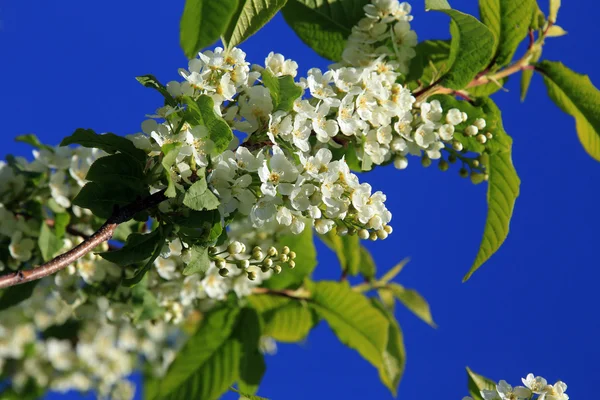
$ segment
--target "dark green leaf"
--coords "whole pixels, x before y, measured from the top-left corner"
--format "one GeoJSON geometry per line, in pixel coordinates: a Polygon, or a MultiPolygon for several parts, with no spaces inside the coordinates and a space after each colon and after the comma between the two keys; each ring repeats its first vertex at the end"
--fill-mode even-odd
{"type": "Polygon", "coordinates": [[[63,241],[59,238],[53,230],[44,223],[41,225],[40,234],[38,238],[38,244],[42,257],[44,261],[48,261],[52,259],[55,254],[61,249],[63,245],[63,241]]]}
{"type": "Polygon", "coordinates": [[[227,28],[238,6],[238,0],[186,0],[184,9],[180,23],[180,44],[185,54],[189,59],[194,58],[201,49],[214,43],[227,28]]]}
{"type": "Polygon", "coordinates": [[[159,229],[156,229],[148,234],[133,233],[128,237],[124,246],[117,250],[99,253],[99,255],[105,259],[121,266],[126,266],[144,261],[151,257],[157,247],[162,247],[164,242],[164,238],[159,229]]]}
{"type": "Polygon", "coordinates": [[[209,133],[209,139],[215,144],[211,155],[216,155],[220,154],[227,149],[233,138],[233,134],[231,129],[225,120],[214,112],[214,103],[212,98],[206,95],[201,95],[197,100],[184,96],[184,102],[188,105],[187,117],[191,124],[205,126],[209,133]]]}
{"type": "Polygon", "coordinates": [[[228,49],[235,47],[246,40],[255,33],[274,17],[277,12],[285,5],[286,0],[240,0],[236,11],[231,19],[231,21],[222,36],[223,42],[228,49]]]}
{"type": "Polygon", "coordinates": [[[110,154],[114,154],[119,152],[128,156],[133,160],[143,165],[145,164],[146,156],[145,152],[136,148],[132,142],[124,137],[118,136],[112,133],[96,134],[92,129],[77,129],[72,135],[63,139],[60,145],[65,146],[72,144],[78,144],[87,148],[97,148],[105,151],[110,154]]]}
{"type": "Polygon", "coordinates": [[[258,387],[266,370],[266,367],[263,355],[259,350],[259,341],[262,333],[261,322],[255,310],[248,308],[244,308],[241,313],[238,325],[234,334],[242,344],[242,350],[238,385],[242,391],[254,394],[258,389],[258,387]]]}
{"type": "Polygon", "coordinates": [[[313,232],[308,226],[303,232],[298,235],[291,234],[280,237],[277,245],[282,247],[287,245],[291,250],[295,252],[297,256],[294,261],[296,265],[294,269],[285,268],[281,274],[273,276],[265,282],[266,286],[273,289],[296,288],[301,285],[305,278],[309,277],[317,264],[316,253],[313,241],[313,232]]]}
{"type": "Polygon", "coordinates": [[[39,282],[39,279],[34,281],[29,282],[19,285],[10,287],[0,291],[0,311],[7,309],[14,306],[31,297],[36,286],[39,282]]]}
{"type": "Polygon", "coordinates": [[[148,191],[142,192],[136,192],[132,190],[130,186],[118,181],[116,181],[109,185],[101,184],[94,182],[88,182],[80,191],[75,198],[72,203],[83,208],[90,209],[94,215],[103,218],[109,218],[112,214],[115,206],[124,206],[138,199],[138,197],[144,197],[148,195],[148,191]]]}
{"type": "Polygon", "coordinates": [[[360,251],[360,261],[359,272],[365,279],[369,280],[375,277],[376,271],[376,265],[369,251],[363,246],[361,246],[360,251]]]}
{"type": "Polygon", "coordinates": [[[114,182],[120,182],[129,186],[137,192],[142,192],[147,189],[144,179],[143,167],[137,163],[132,163],[130,157],[121,153],[98,158],[91,166],[86,176],[87,180],[110,186],[114,182]]]}
{"type": "Polygon", "coordinates": [[[595,159],[600,161],[600,93],[590,80],[588,76],[579,74],[566,67],[562,63],[544,60],[536,66],[536,70],[542,73],[550,99],[566,113],[574,117],[579,138],[586,151],[595,159]]]}
{"type": "Polygon", "coordinates": [[[217,208],[220,203],[218,198],[207,188],[206,179],[202,178],[195,182],[186,192],[183,199],[183,204],[195,211],[207,210],[213,210],[217,208]]]}
{"type": "Polygon", "coordinates": [[[187,276],[198,273],[202,275],[207,271],[210,266],[210,259],[208,253],[208,247],[199,245],[195,245],[190,248],[191,254],[191,258],[189,263],[188,263],[183,271],[183,275],[187,276]]]}
{"type": "Polygon", "coordinates": [[[279,77],[275,76],[265,69],[261,72],[262,76],[263,84],[269,89],[273,104],[274,111],[279,110],[288,112],[292,110],[294,101],[301,96],[303,91],[302,88],[295,83],[293,77],[287,75],[279,77]]]}
{"type": "Polygon", "coordinates": [[[73,340],[77,339],[79,329],[82,325],[82,322],[80,320],[70,319],[62,324],[58,325],[53,325],[45,329],[41,334],[44,339],[53,338],[64,340],[73,340]]]}
{"type": "Polygon", "coordinates": [[[331,0],[289,0],[283,8],[282,13],[286,21],[301,39],[305,43],[322,56],[333,61],[340,61],[347,37],[350,35],[352,27],[365,15],[363,7],[370,2],[366,0],[345,0],[341,1],[331,0]]]}
{"type": "Polygon", "coordinates": [[[149,74],[145,75],[136,77],[136,80],[146,87],[155,89],[165,98],[165,102],[169,105],[173,107],[177,106],[177,102],[173,98],[167,90],[165,86],[161,84],[155,76],[149,74]]]}
{"type": "Polygon", "coordinates": [[[381,368],[383,361],[383,354],[387,345],[389,324],[386,317],[370,302],[368,298],[357,292],[353,291],[346,282],[338,282],[322,281],[314,284],[310,289],[312,294],[310,305],[321,318],[325,319],[340,341],[349,347],[357,351],[376,368],[381,368]]]}

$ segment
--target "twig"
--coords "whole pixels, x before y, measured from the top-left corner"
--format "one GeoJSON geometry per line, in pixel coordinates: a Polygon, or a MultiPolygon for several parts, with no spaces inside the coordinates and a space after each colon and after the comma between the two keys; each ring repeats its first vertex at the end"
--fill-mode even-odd
{"type": "Polygon", "coordinates": [[[80,244],[68,251],[41,265],[30,270],[18,271],[0,277],[0,289],[36,280],[53,274],[63,269],[85,255],[92,251],[96,247],[102,243],[110,239],[118,225],[131,219],[137,213],[155,206],[167,199],[163,190],[142,199],[140,199],[121,208],[115,207],[113,214],[99,229],[80,244]]]}

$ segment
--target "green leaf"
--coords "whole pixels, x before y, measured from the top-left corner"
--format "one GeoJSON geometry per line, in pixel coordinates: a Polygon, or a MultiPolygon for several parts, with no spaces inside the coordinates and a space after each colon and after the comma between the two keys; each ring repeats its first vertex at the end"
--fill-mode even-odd
{"type": "Polygon", "coordinates": [[[197,245],[193,245],[190,250],[191,252],[191,258],[189,262],[183,271],[183,275],[187,276],[190,275],[197,274],[195,273],[203,274],[207,271],[210,266],[210,259],[208,253],[208,247],[204,246],[197,245]]]}
{"type": "Polygon", "coordinates": [[[142,279],[139,281],[144,283],[137,285],[132,289],[133,296],[132,300],[133,312],[133,322],[136,323],[149,320],[154,320],[164,313],[164,309],[159,303],[156,297],[148,288],[147,283],[148,279],[142,279]]]}
{"type": "Polygon", "coordinates": [[[165,170],[166,175],[168,184],[167,189],[165,192],[165,196],[172,198],[177,195],[175,184],[170,172],[172,167],[176,161],[177,156],[179,153],[179,149],[183,144],[177,142],[163,145],[162,150],[164,156],[161,161],[162,166],[165,170]]]}
{"type": "Polygon", "coordinates": [[[437,9],[450,16],[452,20],[450,30],[452,37],[450,53],[448,63],[450,66],[448,71],[441,79],[440,84],[448,88],[459,90],[464,88],[482,71],[487,67],[493,55],[494,47],[494,36],[487,27],[480,22],[473,16],[449,9],[437,9]]]}
{"type": "Polygon", "coordinates": [[[411,61],[410,68],[407,77],[407,82],[414,82],[414,88],[418,87],[417,79],[423,84],[429,85],[440,76],[447,72],[450,66],[449,60],[450,52],[450,41],[444,40],[428,40],[418,43],[415,49],[416,55],[411,61]]]}
{"type": "Polygon", "coordinates": [[[231,387],[229,390],[240,395],[240,397],[244,398],[248,398],[250,400],[269,400],[269,399],[262,397],[246,393],[235,388],[231,387]]]}
{"type": "Polygon", "coordinates": [[[193,124],[205,126],[208,130],[209,134],[209,139],[215,144],[211,155],[216,156],[226,150],[233,138],[233,134],[231,129],[225,120],[214,112],[214,103],[211,97],[206,95],[202,95],[196,100],[184,95],[184,101],[188,107],[187,119],[193,124]]]}
{"type": "Polygon", "coordinates": [[[218,309],[207,314],[198,330],[187,342],[179,352],[165,375],[155,387],[155,393],[146,394],[149,399],[216,399],[230,387],[239,378],[240,361],[242,353],[242,347],[240,342],[232,337],[239,318],[240,309],[218,309]]]}
{"type": "Polygon", "coordinates": [[[392,314],[386,310],[380,302],[374,299],[371,299],[372,304],[378,308],[382,314],[386,317],[389,323],[388,332],[388,340],[387,345],[383,353],[383,362],[379,369],[379,375],[381,380],[384,384],[391,392],[395,398],[397,395],[397,390],[399,383],[404,371],[406,360],[406,354],[403,339],[403,335],[399,325],[392,314]]]}
{"type": "Polygon", "coordinates": [[[359,272],[365,279],[370,280],[375,277],[376,271],[376,265],[372,257],[370,252],[363,246],[361,246],[360,251],[360,263],[359,272]]]}
{"type": "Polygon", "coordinates": [[[54,216],[54,231],[56,235],[59,239],[63,238],[66,232],[67,227],[70,221],[70,214],[65,212],[63,213],[56,213],[54,216]]]}
{"type": "Polygon", "coordinates": [[[496,383],[489,379],[475,373],[467,367],[468,381],[468,386],[469,392],[471,396],[474,400],[484,400],[481,394],[482,390],[496,390],[496,383]]]}
{"type": "Polygon", "coordinates": [[[132,190],[130,186],[122,182],[116,181],[109,185],[101,184],[94,182],[88,182],[80,191],[74,199],[72,203],[83,208],[90,209],[94,215],[103,218],[109,218],[112,214],[115,206],[121,206],[129,204],[139,197],[143,197],[148,195],[148,191],[142,192],[136,192],[132,190]]]}
{"type": "Polygon", "coordinates": [[[569,32],[566,31],[561,27],[557,25],[553,25],[548,28],[546,33],[546,37],[560,37],[565,35],[569,32]]]}
{"type": "Polygon", "coordinates": [[[395,266],[385,273],[381,279],[379,281],[383,283],[387,283],[393,279],[402,271],[405,266],[410,260],[409,258],[406,258],[401,261],[395,266]]]}
{"type": "Polygon", "coordinates": [[[222,37],[223,42],[226,48],[230,49],[242,43],[264,26],[267,22],[271,20],[275,15],[285,4],[287,0],[240,0],[238,7],[222,37]]]}
{"type": "Polygon", "coordinates": [[[91,166],[86,176],[87,180],[102,184],[109,185],[117,181],[127,185],[137,192],[142,192],[147,189],[144,179],[143,167],[137,163],[131,163],[131,159],[126,154],[116,154],[98,158],[91,166]]]}
{"type": "Polygon", "coordinates": [[[366,0],[289,0],[281,11],[286,21],[303,42],[325,58],[335,61],[341,60],[347,37],[350,35],[352,27],[365,15],[363,7],[370,2],[366,0]]]}
{"type": "MultiPolygon", "coordinates": [[[[154,262],[159,256],[162,250],[166,237],[169,233],[160,232],[160,227],[158,230],[160,234],[161,238],[151,255],[145,262],[142,268],[138,269],[132,277],[130,278],[123,279],[122,284],[124,286],[133,287],[142,281],[154,262]]],[[[151,308],[152,315],[153,315],[159,312],[154,309],[158,308],[158,304],[155,304],[155,299],[153,294],[151,299],[144,298],[143,310],[139,316],[138,314],[138,319],[143,317],[149,312],[146,308],[151,308]]],[[[166,229],[170,232],[170,227],[166,229]]]]}
{"type": "Polygon", "coordinates": [[[45,149],[53,152],[54,151],[51,147],[40,142],[39,138],[34,134],[23,134],[25,135],[20,135],[15,138],[15,141],[19,142],[26,143],[37,149],[45,149]]]}
{"type": "Polygon", "coordinates": [[[141,263],[151,257],[157,248],[162,246],[165,240],[159,229],[156,229],[148,234],[134,233],[130,234],[124,246],[117,250],[99,253],[100,256],[109,261],[121,266],[126,266],[137,263],[141,263]]]}
{"type": "Polygon", "coordinates": [[[536,70],[542,74],[548,91],[548,95],[561,110],[575,118],[577,132],[584,149],[595,159],[600,161],[600,93],[590,80],[588,76],[579,74],[571,70],[559,62],[545,60],[536,65],[536,70]]]}
{"type": "Polygon", "coordinates": [[[220,204],[219,200],[207,187],[206,178],[201,178],[193,184],[186,192],[183,199],[183,204],[195,211],[207,210],[215,210],[220,204]]]}
{"type": "Polygon", "coordinates": [[[242,343],[239,378],[238,385],[242,391],[254,394],[258,389],[258,387],[266,370],[266,367],[263,355],[259,350],[259,341],[262,334],[261,322],[255,310],[248,308],[244,308],[241,313],[240,320],[236,328],[235,334],[238,340],[242,343]]]}
{"type": "Polygon", "coordinates": [[[154,89],[158,91],[164,98],[166,103],[167,104],[173,107],[177,107],[177,103],[175,100],[167,90],[165,86],[161,84],[155,76],[149,74],[147,75],[137,76],[136,79],[139,82],[145,87],[154,89]]]}
{"type": "Polygon", "coordinates": [[[62,248],[63,242],[50,227],[48,227],[46,223],[42,223],[40,234],[38,238],[38,244],[42,257],[44,261],[48,261],[52,259],[55,254],[62,248]]]}
{"type": "Polygon", "coordinates": [[[548,21],[552,23],[555,23],[557,19],[557,15],[561,5],[561,0],[550,0],[549,13],[548,17],[548,21]]]}
{"type": "Polygon", "coordinates": [[[97,134],[92,129],[78,129],[70,136],[64,138],[60,144],[60,146],[65,146],[73,144],[78,144],[87,148],[98,148],[110,154],[114,154],[119,152],[128,156],[134,161],[144,165],[146,160],[146,153],[139,149],[137,149],[131,141],[123,137],[111,133],[97,134]]]}
{"type": "Polygon", "coordinates": [[[434,10],[451,9],[451,7],[447,0],[425,0],[425,7],[426,11],[434,10]]]}
{"type": "Polygon", "coordinates": [[[338,235],[334,229],[324,235],[319,235],[319,237],[329,248],[335,252],[339,260],[342,270],[353,277],[358,274],[361,266],[361,247],[360,240],[357,235],[346,235],[342,236],[338,235]]]}
{"type": "Polygon", "coordinates": [[[285,268],[279,275],[274,275],[263,284],[272,289],[296,288],[301,285],[305,278],[309,277],[317,264],[316,252],[313,241],[313,232],[308,226],[303,232],[298,235],[293,234],[282,236],[277,240],[277,245],[282,247],[287,245],[290,249],[296,253],[296,259],[294,260],[296,265],[294,269],[285,268]]]}
{"type": "MultiPolygon", "coordinates": [[[[304,340],[310,331],[316,324],[319,321],[313,311],[301,302],[284,299],[289,301],[284,302],[278,307],[267,311],[262,314],[264,325],[263,334],[271,337],[277,341],[291,343],[298,342],[304,340]]],[[[269,295],[260,295],[264,297],[269,295]]]]}
{"type": "Polygon", "coordinates": [[[486,116],[486,129],[494,135],[487,145],[487,151],[489,155],[485,171],[489,174],[487,195],[488,213],[482,241],[473,265],[462,281],[468,280],[473,273],[498,250],[508,235],[510,222],[516,200],[519,194],[520,180],[512,163],[512,139],[505,133],[502,123],[500,110],[496,106],[489,98],[480,99],[481,107],[486,116]]]}
{"type": "Polygon", "coordinates": [[[437,327],[432,317],[428,303],[416,290],[403,288],[403,286],[395,283],[390,283],[387,287],[404,306],[417,316],[432,327],[437,327]]]}
{"type": "Polygon", "coordinates": [[[349,347],[357,351],[376,368],[380,368],[383,362],[383,354],[387,345],[389,324],[386,317],[364,296],[352,290],[346,282],[340,282],[320,281],[311,287],[312,296],[309,304],[321,318],[325,319],[340,341],[349,347]]]}
{"type": "Polygon", "coordinates": [[[517,48],[523,39],[527,36],[532,13],[537,4],[535,0],[479,0],[479,4],[481,21],[486,25],[495,36],[494,54],[494,64],[498,67],[502,67],[510,63],[517,48]]]}
{"type": "Polygon", "coordinates": [[[280,77],[276,77],[266,69],[261,72],[263,85],[268,88],[270,92],[272,100],[274,111],[280,110],[288,112],[292,110],[294,101],[301,96],[303,91],[302,88],[295,83],[293,77],[286,75],[280,77]]]}
{"type": "Polygon", "coordinates": [[[36,280],[34,281],[28,282],[20,285],[9,287],[1,291],[0,292],[0,311],[2,311],[19,304],[23,301],[27,300],[32,295],[34,290],[36,286],[40,281],[36,280]]]}
{"type": "Polygon", "coordinates": [[[186,0],[184,9],[180,23],[180,45],[188,58],[194,58],[201,49],[210,45],[217,41],[221,35],[226,30],[228,25],[238,6],[238,0],[222,0],[218,1],[210,0],[186,0]]]}
{"type": "MultiPolygon", "coordinates": [[[[525,69],[521,72],[520,91],[520,99],[522,102],[525,100],[534,72],[532,69],[525,69]]],[[[535,63],[541,58],[542,52],[542,46],[535,45],[530,62],[535,63]]]]}

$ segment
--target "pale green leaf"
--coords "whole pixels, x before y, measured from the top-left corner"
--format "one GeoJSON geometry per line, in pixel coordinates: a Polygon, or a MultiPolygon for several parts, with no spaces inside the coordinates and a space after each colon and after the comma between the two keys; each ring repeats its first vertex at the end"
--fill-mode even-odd
{"type": "Polygon", "coordinates": [[[217,208],[220,203],[217,197],[207,187],[206,179],[201,178],[189,187],[184,196],[183,200],[183,204],[195,211],[207,210],[213,210],[217,208]]]}
{"type": "MultiPolygon", "coordinates": [[[[526,69],[521,72],[520,91],[520,100],[524,101],[526,97],[534,72],[532,69],[526,69]]],[[[535,63],[541,58],[542,52],[542,45],[534,45],[530,62],[535,63]]]]}
{"type": "Polygon", "coordinates": [[[284,18],[300,38],[304,42],[320,55],[331,60],[340,62],[347,38],[350,34],[352,28],[364,15],[363,5],[369,4],[369,0],[289,0],[282,10],[284,18]]]}
{"type": "Polygon", "coordinates": [[[416,290],[403,288],[403,286],[395,283],[390,283],[387,287],[404,306],[417,316],[432,327],[436,327],[436,325],[431,314],[430,308],[427,302],[416,290]]]}
{"type": "Polygon", "coordinates": [[[426,11],[434,10],[451,9],[451,7],[447,0],[425,0],[425,7],[426,11]]]}
{"type": "Polygon", "coordinates": [[[548,17],[548,21],[552,23],[555,23],[557,19],[557,15],[561,5],[561,0],[550,0],[549,13],[548,17]]]}
{"type": "Polygon", "coordinates": [[[557,25],[553,25],[548,28],[548,29],[546,33],[546,37],[558,37],[566,35],[568,33],[563,28],[557,25]]]}
{"type": "Polygon", "coordinates": [[[48,261],[53,258],[56,253],[63,247],[63,242],[49,226],[45,223],[42,223],[40,234],[38,238],[38,246],[40,250],[42,257],[44,261],[48,261]]]}
{"type": "Polygon", "coordinates": [[[409,258],[406,258],[401,261],[395,266],[385,273],[383,276],[379,281],[385,283],[389,282],[393,279],[402,271],[404,267],[410,260],[409,258]]]}
{"type": "Polygon", "coordinates": [[[261,73],[264,86],[269,89],[272,100],[274,111],[280,110],[288,112],[292,110],[294,101],[301,96],[303,91],[301,87],[296,84],[292,76],[286,75],[279,77],[275,76],[265,69],[261,73]]]}
{"type": "Polygon", "coordinates": [[[469,392],[471,396],[475,400],[484,400],[481,394],[481,390],[492,390],[496,389],[496,383],[489,379],[475,373],[467,367],[468,381],[468,386],[469,392]]]}
{"type": "Polygon", "coordinates": [[[238,46],[265,25],[268,21],[272,19],[275,15],[285,4],[287,0],[239,0],[239,4],[226,30],[222,36],[223,42],[228,49],[238,46]]]}
{"type": "Polygon", "coordinates": [[[180,44],[185,54],[189,59],[194,58],[201,49],[214,43],[227,28],[238,6],[238,0],[186,0],[184,9],[180,23],[180,44]]]}
{"type": "Polygon", "coordinates": [[[183,101],[189,106],[185,117],[194,125],[198,125],[205,126],[208,131],[208,138],[215,144],[210,154],[215,156],[220,154],[227,149],[233,137],[233,132],[225,120],[214,111],[214,101],[209,95],[202,95],[196,100],[184,95],[183,101]]]}
{"type": "Polygon", "coordinates": [[[600,161],[600,93],[590,80],[588,76],[579,74],[566,67],[562,63],[544,60],[536,66],[536,70],[542,73],[548,92],[549,97],[565,112],[575,118],[577,132],[580,140],[586,151],[595,159],[600,161]]]}
{"type": "Polygon", "coordinates": [[[179,153],[179,149],[183,143],[175,142],[163,145],[162,149],[163,157],[161,163],[165,171],[166,176],[168,184],[167,188],[165,192],[165,196],[172,198],[176,196],[177,192],[174,179],[171,173],[171,167],[175,164],[177,157],[179,153]]]}
{"type": "Polygon", "coordinates": [[[190,260],[187,264],[182,273],[186,276],[198,273],[203,274],[209,269],[210,265],[210,259],[208,253],[208,247],[204,246],[196,245],[192,245],[190,250],[191,254],[190,260]]]}
{"type": "Polygon", "coordinates": [[[359,352],[359,354],[377,368],[380,368],[383,362],[383,353],[387,345],[389,324],[386,317],[370,302],[368,298],[357,292],[353,291],[346,282],[321,281],[311,286],[312,297],[309,302],[310,306],[315,310],[320,317],[326,320],[340,341],[349,347],[359,352]]]}
{"type": "Polygon", "coordinates": [[[288,301],[280,307],[263,312],[263,319],[265,324],[263,334],[271,337],[277,341],[290,343],[302,341],[318,321],[313,311],[304,304],[298,301],[288,301]]]}

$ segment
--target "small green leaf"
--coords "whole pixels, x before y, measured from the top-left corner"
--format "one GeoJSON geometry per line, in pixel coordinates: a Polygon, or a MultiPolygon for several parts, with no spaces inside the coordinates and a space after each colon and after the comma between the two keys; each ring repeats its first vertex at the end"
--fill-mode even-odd
{"type": "Polygon", "coordinates": [[[55,254],[62,248],[63,242],[50,227],[48,227],[46,223],[42,223],[40,234],[38,238],[38,244],[42,257],[44,261],[48,261],[52,259],[55,254]]]}
{"type": "Polygon", "coordinates": [[[384,384],[391,392],[395,398],[397,395],[397,389],[404,371],[406,360],[406,354],[403,339],[403,335],[399,325],[393,315],[385,309],[381,303],[374,299],[371,299],[372,304],[386,317],[389,323],[388,332],[388,341],[382,357],[383,362],[379,369],[379,375],[381,380],[384,384]]]}
{"type": "Polygon", "coordinates": [[[147,189],[144,179],[143,167],[137,163],[131,163],[131,159],[126,154],[116,154],[98,158],[91,166],[86,176],[87,180],[102,184],[109,185],[116,181],[123,183],[129,186],[137,192],[142,192],[147,189]]]}
{"type": "Polygon", "coordinates": [[[180,45],[188,58],[194,58],[201,49],[210,45],[217,41],[221,35],[227,28],[238,6],[238,0],[222,0],[218,1],[210,0],[186,0],[184,9],[180,23],[180,45]]]}
{"type": "Polygon", "coordinates": [[[184,95],[184,101],[188,107],[186,117],[192,124],[197,125],[205,126],[209,133],[209,139],[215,144],[211,155],[215,156],[220,154],[227,149],[233,138],[233,132],[225,120],[214,112],[214,103],[212,98],[206,95],[202,95],[196,100],[184,95]]]}
{"type": "Polygon", "coordinates": [[[451,9],[451,7],[447,0],[425,0],[425,7],[426,11],[435,10],[451,9]]]}
{"type": "Polygon", "coordinates": [[[28,299],[32,295],[34,290],[36,286],[40,281],[36,280],[19,285],[10,287],[0,291],[0,311],[2,311],[19,304],[23,301],[28,299]]]}
{"type": "Polygon", "coordinates": [[[416,290],[403,288],[403,286],[395,283],[390,283],[387,287],[402,304],[417,316],[432,327],[437,327],[432,317],[428,303],[416,290]]]}
{"type": "Polygon", "coordinates": [[[165,171],[168,184],[167,189],[165,192],[165,196],[171,198],[175,197],[177,193],[174,180],[170,172],[171,168],[174,164],[179,153],[179,150],[183,143],[171,143],[169,144],[163,145],[162,150],[164,156],[161,161],[161,163],[165,171]]]}
{"type": "Polygon", "coordinates": [[[268,88],[270,92],[272,100],[274,111],[280,110],[288,112],[292,110],[294,101],[301,96],[303,91],[302,88],[295,83],[293,77],[287,75],[279,77],[275,76],[265,69],[261,73],[264,86],[268,88]]]}
{"type": "Polygon", "coordinates": [[[78,144],[87,148],[97,148],[105,151],[110,154],[114,154],[119,152],[128,156],[134,161],[144,165],[146,160],[146,153],[139,149],[137,149],[131,141],[123,137],[111,133],[97,134],[92,129],[77,129],[72,135],[63,139],[60,146],[66,146],[72,144],[78,144]]]}
{"type": "Polygon", "coordinates": [[[342,270],[353,277],[359,273],[361,260],[361,247],[360,240],[357,235],[349,235],[341,236],[336,233],[335,229],[334,229],[324,235],[319,235],[319,237],[329,248],[335,252],[339,260],[342,270]]]}
{"type": "Polygon", "coordinates": [[[488,213],[482,241],[473,265],[462,281],[468,280],[472,274],[498,250],[508,235],[510,222],[516,200],[519,194],[520,180],[512,163],[512,140],[503,129],[500,111],[490,98],[485,98],[480,99],[481,108],[486,116],[487,130],[493,134],[493,139],[488,142],[486,151],[489,156],[486,165],[486,170],[489,176],[488,181],[487,201],[488,205],[488,213]]]}
{"type": "Polygon", "coordinates": [[[134,201],[139,197],[143,197],[148,195],[148,191],[142,192],[136,192],[128,185],[122,182],[116,181],[109,185],[101,184],[94,182],[88,182],[80,191],[74,199],[72,203],[80,207],[90,209],[94,215],[103,218],[109,218],[112,214],[115,206],[121,206],[126,205],[134,201]]]}
{"type": "Polygon", "coordinates": [[[282,247],[287,245],[290,249],[296,253],[296,259],[294,260],[296,265],[294,269],[285,268],[280,274],[273,276],[263,284],[272,289],[277,289],[296,288],[301,285],[305,278],[309,277],[317,264],[316,252],[313,241],[313,232],[308,226],[303,232],[298,235],[286,235],[279,238],[277,245],[282,247]]]}
{"type": "Polygon", "coordinates": [[[450,53],[448,64],[450,65],[448,71],[441,79],[439,83],[448,88],[459,90],[464,88],[482,71],[487,67],[493,55],[494,47],[494,36],[490,30],[473,16],[449,9],[437,9],[450,16],[452,20],[450,29],[452,37],[450,53]]]}
{"type": "Polygon", "coordinates": [[[479,0],[481,21],[486,25],[495,36],[494,57],[494,62],[497,67],[505,66],[510,63],[517,48],[523,39],[527,36],[532,14],[536,5],[536,0],[479,0]]]}
{"type": "MultiPolygon", "coordinates": [[[[167,235],[160,232],[160,236],[161,238],[150,257],[145,262],[142,268],[138,269],[132,277],[130,278],[123,279],[122,285],[132,287],[141,282],[152,266],[155,260],[159,257],[167,235]]],[[[143,311],[138,315],[138,319],[146,317],[149,312],[146,308],[151,308],[152,316],[147,317],[150,318],[160,312],[156,309],[159,305],[154,303],[156,299],[151,294],[152,298],[144,298],[143,311]]],[[[156,230],[160,230],[160,228],[156,230]]]]}
{"type": "Polygon", "coordinates": [[[405,258],[383,275],[383,276],[379,281],[383,283],[387,283],[393,279],[402,271],[405,266],[410,260],[409,258],[405,258]]]}
{"type": "Polygon", "coordinates": [[[183,275],[187,276],[192,275],[197,273],[203,275],[207,271],[210,266],[210,259],[208,253],[208,247],[204,246],[197,245],[193,245],[190,250],[191,252],[191,258],[189,263],[188,263],[183,271],[183,275]]]}
{"type": "MultiPolygon", "coordinates": [[[[520,91],[520,99],[522,102],[525,100],[534,72],[532,69],[525,69],[521,72],[520,91]]],[[[530,62],[535,63],[541,58],[542,52],[542,46],[538,45],[534,45],[530,62]]]]}
{"type": "Polygon", "coordinates": [[[109,261],[121,266],[126,266],[137,263],[141,263],[151,257],[155,251],[157,247],[161,247],[164,242],[164,238],[159,229],[156,229],[148,234],[134,233],[130,234],[124,246],[117,250],[99,253],[100,256],[109,261]]]}
{"type": "Polygon", "coordinates": [[[240,395],[241,398],[246,398],[250,400],[269,400],[269,399],[262,397],[243,392],[235,388],[231,387],[229,390],[240,395]]]}
{"type": "Polygon", "coordinates": [[[359,272],[365,279],[370,280],[374,278],[376,274],[376,265],[372,257],[370,252],[363,246],[361,246],[360,251],[360,263],[359,272]]]}
{"type": "Polygon", "coordinates": [[[595,159],[600,161],[600,93],[590,80],[588,76],[579,74],[571,70],[559,62],[545,60],[536,65],[536,70],[542,74],[550,97],[557,106],[566,113],[574,117],[579,138],[586,151],[595,159]]]}
{"type": "Polygon", "coordinates": [[[346,0],[342,1],[330,0],[288,0],[282,11],[285,20],[296,33],[302,41],[323,57],[335,61],[341,60],[347,37],[350,35],[352,27],[365,15],[363,7],[370,2],[366,0],[346,0]]]}
{"type": "Polygon", "coordinates": [[[45,149],[50,151],[54,151],[51,147],[40,142],[39,138],[34,134],[23,134],[25,135],[20,135],[15,138],[15,141],[19,142],[26,143],[37,149],[45,149]]]}
{"type": "Polygon", "coordinates": [[[548,21],[552,23],[555,23],[557,19],[557,15],[561,5],[561,0],[550,0],[549,13],[548,17],[548,21]]]}
{"type": "Polygon", "coordinates": [[[231,19],[231,21],[222,36],[223,42],[228,49],[238,46],[263,27],[266,23],[272,19],[275,15],[285,4],[287,0],[240,0],[236,11],[231,19]]]}
{"type": "Polygon", "coordinates": [[[546,33],[546,37],[560,37],[565,35],[569,32],[566,31],[561,27],[557,25],[553,25],[548,28],[548,29],[546,33]]]}
{"type": "Polygon", "coordinates": [[[340,341],[349,347],[357,351],[368,361],[377,368],[380,368],[383,362],[383,354],[387,345],[389,324],[387,318],[364,296],[352,290],[346,282],[319,281],[310,288],[312,295],[309,304],[317,313],[320,317],[326,320],[340,341]]]}
{"type": "Polygon", "coordinates": [[[178,106],[176,101],[167,90],[165,86],[161,84],[155,76],[148,74],[149,75],[137,76],[136,80],[141,83],[144,87],[151,88],[157,90],[164,97],[166,104],[167,104],[173,107],[178,106]]]}
{"type": "Polygon", "coordinates": [[[67,227],[70,221],[70,214],[65,212],[61,213],[56,213],[54,216],[54,231],[56,235],[59,239],[63,238],[66,232],[67,227]]]}
{"type": "Polygon", "coordinates": [[[264,358],[258,347],[260,338],[262,334],[262,329],[260,320],[255,310],[248,308],[244,308],[241,313],[239,321],[234,334],[242,344],[241,353],[240,368],[238,385],[242,391],[254,394],[258,389],[261,380],[266,370],[264,358]]]}
{"type": "Polygon", "coordinates": [[[186,192],[182,203],[193,210],[199,211],[204,210],[213,210],[217,208],[220,203],[218,198],[207,188],[206,179],[202,178],[195,182],[186,192]]]}
{"type": "Polygon", "coordinates": [[[232,337],[239,319],[240,308],[230,309],[222,308],[208,313],[197,332],[191,337],[179,352],[165,375],[158,384],[154,385],[154,392],[146,395],[150,399],[216,399],[230,387],[239,378],[240,361],[242,353],[242,347],[240,342],[232,337]]]}
{"type": "Polygon", "coordinates": [[[496,383],[489,379],[475,373],[467,367],[468,381],[468,386],[469,392],[471,396],[475,400],[484,400],[481,394],[482,390],[496,390],[496,383]]]}

